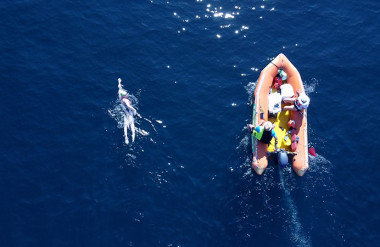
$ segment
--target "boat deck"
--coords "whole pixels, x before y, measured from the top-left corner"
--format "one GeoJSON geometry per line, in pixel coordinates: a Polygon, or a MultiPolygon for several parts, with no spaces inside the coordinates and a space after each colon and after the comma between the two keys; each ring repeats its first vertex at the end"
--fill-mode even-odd
{"type": "MultiPolygon", "coordinates": [[[[291,151],[291,138],[287,131],[289,131],[288,122],[291,118],[291,112],[289,111],[280,111],[282,112],[278,113],[276,118],[269,118],[269,121],[275,124],[275,129],[276,135],[278,139],[278,148],[280,149],[284,149],[287,151],[291,151]]],[[[275,142],[274,138],[273,138],[268,148],[268,151],[271,152],[275,150],[275,142]]]]}

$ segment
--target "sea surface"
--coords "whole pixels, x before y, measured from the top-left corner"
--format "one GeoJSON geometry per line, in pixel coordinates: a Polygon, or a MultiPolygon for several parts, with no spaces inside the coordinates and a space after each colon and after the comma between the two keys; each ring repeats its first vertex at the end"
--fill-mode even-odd
{"type": "Polygon", "coordinates": [[[380,133],[379,129],[380,101],[380,6],[378,0],[358,1],[311,1],[185,0],[77,1],[3,0],[0,4],[0,139],[0,246],[239,246],[380,246],[380,133]],[[316,148],[317,157],[310,157],[310,168],[304,177],[298,177],[289,166],[283,170],[272,164],[260,177],[251,169],[250,140],[247,125],[252,119],[252,95],[261,70],[280,53],[284,53],[299,71],[311,100],[308,112],[309,141],[316,148]],[[117,78],[121,78],[140,116],[135,116],[136,140],[128,145],[124,144],[122,111],[117,99],[117,78]]]}

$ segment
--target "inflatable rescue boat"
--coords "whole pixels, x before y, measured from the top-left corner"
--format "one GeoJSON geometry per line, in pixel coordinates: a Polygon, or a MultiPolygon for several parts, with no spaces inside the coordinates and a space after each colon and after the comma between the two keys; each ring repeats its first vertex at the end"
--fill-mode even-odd
{"type": "Polygon", "coordinates": [[[268,158],[275,158],[277,163],[284,166],[290,163],[297,175],[303,176],[309,167],[308,152],[307,109],[285,110],[284,107],[293,105],[290,103],[285,104],[283,98],[295,98],[301,94],[305,94],[305,89],[298,71],[285,55],[280,54],[274,59],[262,70],[255,89],[254,96],[252,126],[260,126],[265,122],[270,121],[277,136],[277,149],[275,143],[275,138],[272,138],[268,145],[259,140],[257,131],[252,131],[252,165],[257,174],[261,175],[268,166],[268,158]]]}

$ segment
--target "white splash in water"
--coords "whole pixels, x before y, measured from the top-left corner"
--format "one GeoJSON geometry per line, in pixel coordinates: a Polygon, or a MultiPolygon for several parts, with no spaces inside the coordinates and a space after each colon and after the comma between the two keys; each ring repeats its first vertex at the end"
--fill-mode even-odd
{"type": "Polygon", "coordinates": [[[245,87],[245,89],[248,95],[248,100],[252,105],[254,98],[254,92],[256,87],[257,81],[255,82],[249,82],[245,87]]]}
{"type": "Polygon", "coordinates": [[[143,136],[148,136],[149,134],[150,133],[142,129],[138,128],[136,128],[136,132],[142,135],[143,136]]]}
{"type": "Polygon", "coordinates": [[[220,13],[214,13],[214,17],[221,17],[225,14],[222,12],[218,12],[220,13]]]}
{"type": "Polygon", "coordinates": [[[227,19],[231,19],[235,18],[234,15],[232,15],[228,13],[226,14],[225,14],[224,18],[227,19]]]}
{"type": "Polygon", "coordinates": [[[309,156],[309,160],[312,165],[318,165],[327,164],[331,164],[331,162],[321,155],[317,154],[315,157],[310,155],[309,156]]]}
{"type": "Polygon", "coordinates": [[[304,86],[306,94],[310,94],[315,92],[317,85],[318,87],[318,83],[317,79],[313,78],[309,81],[304,82],[304,86]]]}
{"type": "Polygon", "coordinates": [[[255,82],[250,82],[245,86],[246,92],[247,90],[248,95],[252,95],[253,94],[256,87],[257,81],[255,82]]]}
{"type": "MultiPolygon", "coordinates": [[[[250,136],[246,135],[241,140],[239,144],[236,148],[237,149],[246,149],[250,143],[250,136]]],[[[245,127],[243,131],[247,133],[248,133],[247,127],[245,127]]]]}

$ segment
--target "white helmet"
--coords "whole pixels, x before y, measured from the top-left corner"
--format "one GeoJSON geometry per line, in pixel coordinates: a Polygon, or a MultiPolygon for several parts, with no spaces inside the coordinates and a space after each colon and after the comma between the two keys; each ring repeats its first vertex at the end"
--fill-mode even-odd
{"type": "Polygon", "coordinates": [[[268,130],[267,131],[272,129],[273,127],[272,123],[270,121],[266,121],[263,126],[264,126],[264,130],[268,130]]]}

